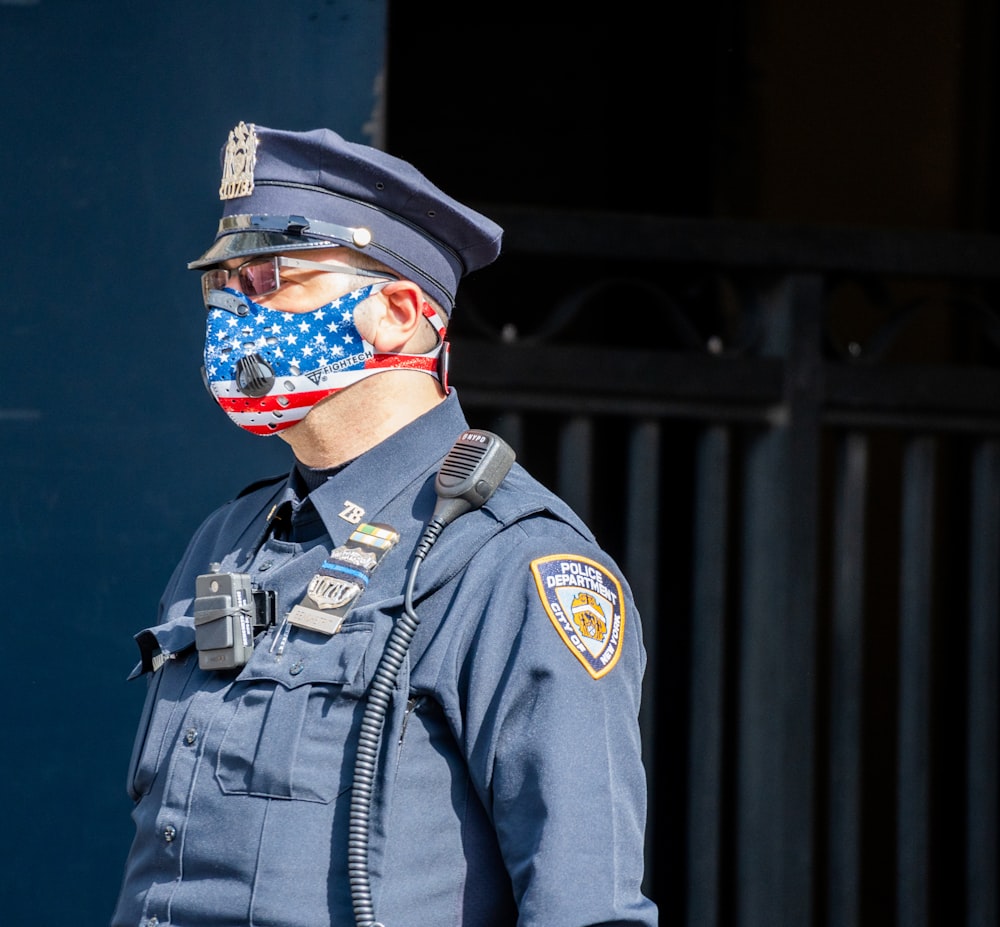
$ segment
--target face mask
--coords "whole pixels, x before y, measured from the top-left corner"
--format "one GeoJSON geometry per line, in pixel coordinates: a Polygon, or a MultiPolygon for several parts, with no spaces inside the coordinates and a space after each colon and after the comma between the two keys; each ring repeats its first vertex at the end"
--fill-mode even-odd
{"type": "Polygon", "coordinates": [[[236,424],[253,434],[270,435],[299,423],[320,400],[367,377],[388,369],[417,369],[436,376],[443,342],[425,355],[376,354],[373,346],[364,339],[355,324],[355,308],[385,284],[376,282],[305,314],[269,309],[234,289],[214,290],[209,293],[203,376],[207,387],[219,405],[236,424]]]}

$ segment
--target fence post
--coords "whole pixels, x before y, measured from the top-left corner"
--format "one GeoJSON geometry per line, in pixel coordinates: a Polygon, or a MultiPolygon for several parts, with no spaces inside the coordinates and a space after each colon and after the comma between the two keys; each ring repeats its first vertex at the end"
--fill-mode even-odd
{"type": "Polygon", "coordinates": [[[823,281],[819,275],[792,275],[760,294],[759,306],[770,341],[762,347],[765,352],[782,354],[786,360],[784,414],[776,417],[775,427],[749,435],[745,457],[743,555],[743,616],[739,657],[737,757],[737,923],[743,927],[799,927],[813,923],[816,663],[819,495],[819,472],[823,375],[821,348],[823,281]]]}

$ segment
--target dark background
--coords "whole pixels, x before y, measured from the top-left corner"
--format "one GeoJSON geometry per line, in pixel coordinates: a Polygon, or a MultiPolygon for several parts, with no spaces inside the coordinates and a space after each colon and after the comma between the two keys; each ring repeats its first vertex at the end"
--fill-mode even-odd
{"type": "MultiPolygon", "coordinates": [[[[240,434],[211,403],[199,381],[202,319],[196,278],[183,268],[210,241],[217,220],[218,148],[239,119],[293,130],[325,125],[411,160],[443,188],[488,210],[490,205],[887,228],[995,230],[1000,210],[994,173],[997,19],[987,0],[820,4],[756,0],[663,5],[620,4],[589,11],[566,4],[475,4],[304,0],[283,7],[261,0],[132,4],[111,0],[0,0],[0,211],[5,269],[0,304],[3,332],[0,550],[6,569],[3,698],[8,720],[4,764],[8,808],[0,844],[0,924],[107,923],[131,833],[124,779],[142,689],[124,681],[137,656],[130,636],[154,620],[156,600],[185,542],[204,514],[248,482],[289,465],[284,443],[240,434]]],[[[545,287],[547,275],[580,270],[557,261],[520,276],[518,259],[502,259],[473,284],[509,294],[485,324],[530,331],[535,322],[523,299],[525,289],[545,287]]],[[[622,311],[615,337],[627,346],[661,338],[661,321],[633,297],[622,311]]],[[[460,301],[453,328],[458,339],[470,329],[460,301]]]]}

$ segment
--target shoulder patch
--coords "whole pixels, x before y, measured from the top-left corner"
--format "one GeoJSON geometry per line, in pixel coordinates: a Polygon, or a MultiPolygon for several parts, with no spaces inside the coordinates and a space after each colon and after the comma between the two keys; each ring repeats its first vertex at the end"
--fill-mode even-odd
{"type": "Polygon", "coordinates": [[[598,679],[611,671],[620,656],[625,619],[625,608],[621,585],[617,578],[599,564],[585,557],[559,554],[535,559],[530,565],[540,599],[552,623],[572,653],[577,657],[593,678],[598,679]]]}

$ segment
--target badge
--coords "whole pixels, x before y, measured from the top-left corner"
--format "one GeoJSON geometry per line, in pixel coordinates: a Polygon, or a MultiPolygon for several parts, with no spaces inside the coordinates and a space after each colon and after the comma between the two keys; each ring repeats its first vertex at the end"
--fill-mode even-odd
{"type": "Polygon", "coordinates": [[[552,623],[568,647],[595,679],[601,678],[613,668],[620,654],[625,618],[624,600],[621,585],[617,578],[595,561],[577,555],[553,555],[532,560],[531,568],[541,601],[552,623]]]}
{"type": "Polygon", "coordinates": [[[371,575],[383,557],[399,539],[398,532],[386,525],[361,524],[351,535],[346,544],[333,550],[310,581],[305,596],[288,614],[287,621],[294,626],[331,635],[339,631],[344,619],[368,585],[371,575]]]}
{"type": "Polygon", "coordinates": [[[254,126],[241,122],[230,132],[225,151],[222,178],[220,183],[219,198],[223,201],[249,195],[254,190],[254,170],[256,162],[257,139],[254,126]]]}

